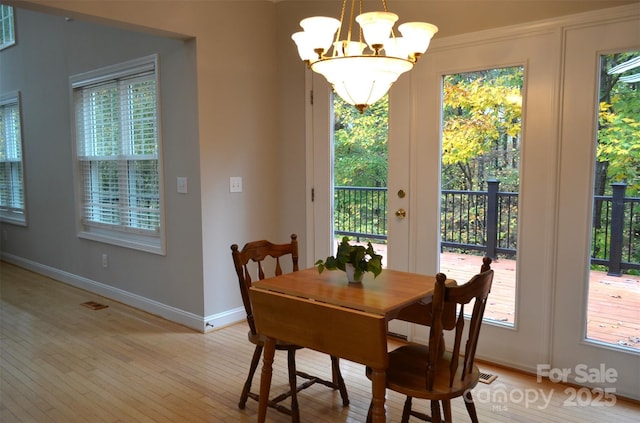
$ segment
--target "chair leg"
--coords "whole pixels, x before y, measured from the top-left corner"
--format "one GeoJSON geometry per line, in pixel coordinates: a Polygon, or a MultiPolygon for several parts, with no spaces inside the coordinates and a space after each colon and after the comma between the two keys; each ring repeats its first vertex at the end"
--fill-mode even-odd
{"type": "Polygon", "coordinates": [[[475,407],[472,396],[470,391],[466,391],[464,395],[464,401],[469,415],[471,419],[472,423],[478,423],[478,418],[477,416],[475,407]]]}
{"type": "Polygon", "coordinates": [[[450,400],[442,400],[442,404],[444,417],[444,421],[448,423],[452,423],[452,419],[451,404],[450,400]]]}
{"type": "Polygon", "coordinates": [[[440,405],[439,401],[435,400],[431,400],[431,421],[434,423],[441,423],[440,405]]]}
{"type": "Polygon", "coordinates": [[[372,423],[372,415],[373,405],[373,401],[371,401],[369,406],[366,421],[366,423],[372,423]]]}
{"type": "Polygon", "coordinates": [[[347,391],[345,383],[340,371],[339,358],[331,355],[332,371],[332,380],[335,385],[337,385],[343,402],[343,406],[349,406],[349,400],[347,391]]]}
{"type": "Polygon", "coordinates": [[[299,423],[300,419],[299,408],[297,398],[297,380],[296,375],[295,352],[294,348],[288,351],[288,362],[289,382],[291,393],[291,411],[292,423],[299,423]]]}
{"type": "Polygon", "coordinates": [[[263,347],[258,344],[254,350],[254,352],[250,367],[249,373],[245,382],[238,405],[239,409],[245,409],[246,404],[251,387],[253,378],[259,363],[260,358],[262,353],[263,347]]]}
{"type": "Polygon", "coordinates": [[[401,423],[407,423],[409,422],[409,418],[411,414],[412,402],[412,397],[407,396],[404,406],[401,421],[401,423]]]}

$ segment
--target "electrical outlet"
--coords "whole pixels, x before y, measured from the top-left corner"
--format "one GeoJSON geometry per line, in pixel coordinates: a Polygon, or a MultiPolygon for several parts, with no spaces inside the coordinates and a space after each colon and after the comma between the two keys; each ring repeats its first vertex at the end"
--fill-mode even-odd
{"type": "Polygon", "coordinates": [[[107,268],[108,266],[108,255],[106,254],[102,254],[102,266],[103,268],[107,268]]]}

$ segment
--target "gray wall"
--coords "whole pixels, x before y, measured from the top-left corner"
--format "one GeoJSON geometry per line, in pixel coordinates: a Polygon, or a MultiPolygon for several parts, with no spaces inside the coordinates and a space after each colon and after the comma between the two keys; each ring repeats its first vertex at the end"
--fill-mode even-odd
{"type": "MultiPolygon", "coordinates": [[[[1,258],[200,330],[244,319],[244,314],[228,247],[233,243],[242,244],[255,238],[286,239],[291,231],[304,235],[304,223],[285,222],[285,235],[280,237],[279,227],[280,176],[285,170],[280,159],[278,132],[276,38],[275,4],[263,0],[235,2],[117,2],[117,6],[105,1],[76,3],[83,11],[63,10],[60,2],[9,2],[22,6],[17,10],[18,44],[1,52],[3,92],[60,79],[55,88],[62,92],[60,97],[43,96],[42,102],[52,98],[61,117],[53,118],[43,111],[29,112],[32,129],[25,132],[25,141],[35,145],[59,130],[54,142],[65,143],[66,152],[51,148],[67,161],[57,163],[58,170],[66,173],[60,185],[70,187],[52,201],[48,190],[28,187],[28,210],[33,214],[27,229],[4,224],[8,236],[0,245],[1,258]],[[166,204],[167,256],[160,256],[77,239],[74,226],[69,124],[68,75],[156,52],[160,54],[166,204]],[[244,192],[229,194],[229,176],[243,176],[244,192]],[[189,177],[189,195],[176,194],[177,176],[189,177]],[[60,65],[50,69],[38,63],[45,54],[60,65]],[[101,268],[101,254],[109,255],[109,268],[101,268]],[[58,217],[40,212],[42,202],[58,217]],[[41,129],[48,118],[55,129],[41,129]],[[65,23],[64,16],[71,16],[77,20],[65,23]],[[43,53],[43,39],[50,45],[43,53]],[[55,225],[40,222],[50,219],[55,225]],[[103,11],[114,16],[102,17],[103,11]],[[66,219],[64,226],[56,221],[66,219]]],[[[28,183],[53,180],[48,164],[32,166],[27,156],[28,183]]],[[[53,156],[34,147],[43,158],[53,156]]],[[[53,106],[47,104],[41,107],[48,113],[53,106]]],[[[28,108],[36,107],[30,99],[28,108]]]]}
{"type": "Polygon", "coordinates": [[[0,52],[0,93],[20,90],[22,99],[22,118],[28,227],[2,224],[1,249],[4,257],[19,259],[68,275],[77,284],[116,296],[120,293],[151,304],[156,303],[199,316],[204,315],[200,183],[195,46],[195,42],[160,37],[84,22],[22,9],[16,9],[17,44],[0,52]],[[161,101],[167,231],[167,255],[162,256],[81,239],[76,236],[73,190],[71,120],[69,76],[155,53],[159,55],[161,101]],[[188,176],[190,193],[186,195],[176,193],[176,176],[188,176]],[[101,264],[102,254],[108,254],[109,264],[105,270],[101,264]]]}

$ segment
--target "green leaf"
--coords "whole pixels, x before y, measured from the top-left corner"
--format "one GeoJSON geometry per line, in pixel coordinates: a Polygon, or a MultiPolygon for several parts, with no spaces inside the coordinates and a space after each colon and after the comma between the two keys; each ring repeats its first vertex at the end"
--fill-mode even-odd
{"type": "Polygon", "coordinates": [[[349,237],[343,237],[337,248],[336,256],[330,256],[323,260],[316,260],[315,265],[318,269],[319,273],[323,273],[324,269],[333,270],[339,269],[345,271],[347,262],[353,264],[355,269],[354,273],[354,277],[359,278],[365,272],[372,272],[376,278],[382,271],[382,256],[376,253],[370,241],[366,247],[359,245],[353,245],[349,243],[349,237]]]}

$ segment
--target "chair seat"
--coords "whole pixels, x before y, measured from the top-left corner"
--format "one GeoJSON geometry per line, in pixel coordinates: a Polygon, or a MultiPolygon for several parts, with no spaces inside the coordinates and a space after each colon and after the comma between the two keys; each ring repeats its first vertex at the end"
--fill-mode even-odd
{"type": "MultiPolygon", "coordinates": [[[[428,346],[417,344],[410,344],[399,348],[389,353],[389,368],[387,372],[387,387],[406,396],[417,398],[424,398],[426,383],[426,369],[429,350],[428,346]]],[[[435,400],[445,400],[462,395],[465,391],[474,388],[479,379],[479,368],[474,365],[471,375],[461,382],[462,366],[462,360],[460,360],[453,384],[449,387],[449,366],[451,362],[451,352],[444,352],[438,361],[436,369],[442,369],[436,373],[433,390],[428,391],[428,398],[435,400]]],[[[367,376],[370,376],[371,369],[367,367],[367,376]]]]}

